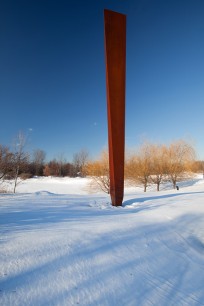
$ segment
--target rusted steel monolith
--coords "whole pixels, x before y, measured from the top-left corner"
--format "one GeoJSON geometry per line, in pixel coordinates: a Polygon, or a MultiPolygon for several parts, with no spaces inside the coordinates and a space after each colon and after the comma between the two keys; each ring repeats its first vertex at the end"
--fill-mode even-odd
{"type": "Polygon", "coordinates": [[[125,85],[126,63],[126,16],[122,14],[107,10],[104,10],[105,32],[105,45],[106,67],[106,77],[107,99],[108,127],[109,156],[110,178],[110,193],[113,206],[121,206],[122,204],[124,192],[124,158],[125,136],[125,85]]]}

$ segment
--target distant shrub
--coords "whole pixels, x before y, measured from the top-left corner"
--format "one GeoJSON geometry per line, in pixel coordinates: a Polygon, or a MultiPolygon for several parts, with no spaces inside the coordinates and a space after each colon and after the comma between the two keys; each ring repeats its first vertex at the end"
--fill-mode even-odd
{"type": "Polygon", "coordinates": [[[19,175],[20,179],[24,180],[28,179],[32,177],[32,174],[30,173],[22,173],[19,175]]]}

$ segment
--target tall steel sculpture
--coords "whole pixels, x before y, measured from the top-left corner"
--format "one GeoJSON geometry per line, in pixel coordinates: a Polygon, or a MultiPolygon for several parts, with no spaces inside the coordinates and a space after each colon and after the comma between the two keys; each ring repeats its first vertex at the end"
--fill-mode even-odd
{"type": "Polygon", "coordinates": [[[107,10],[104,10],[105,34],[105,45],[106,67],[106,78],[107,100],[108,126],[109,157],[110,177],[110,193],[113,206],[121,206],[122,204],[124,192],[124,158],[125,136],[125,85],[126,63],[126,16],[122,14],[107,10]]]}

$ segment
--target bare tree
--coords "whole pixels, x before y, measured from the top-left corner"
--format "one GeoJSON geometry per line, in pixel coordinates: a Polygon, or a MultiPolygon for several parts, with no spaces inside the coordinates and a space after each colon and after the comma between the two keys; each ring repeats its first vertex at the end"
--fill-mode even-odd
{"type": "Polygon", "coordinates": [[[34,168],[35,174],[35,175],[39,176],[43,174],[43,169],[46,156],[46,155],[45,151],[44,151],[40,149],[36,149],[33,153],[33,163],[35,170],[34,168]]]}
{"type": "Polygon", "coordinates": [[[126,163],[125,172],[125,176],[128,181],[131,185],[143,185],[144,189],[144,192],[146,192],[148,184],[150,183],[150,176],[152,172],[151,163],[151,154],[150,149],[151,145],[149,143],[145,143],[138,149],[137,153],[130,156],[126,163]]]}
{"type": "Polygon", "coordinates": [[[59,167],[59,176],[65,176],[66,174],[65,168],[66,168],[65,166],[67,163],[65,156],[64,158],[64,153],[60,153],[58,156],[57,160],[59,167]]]}
{"type": "Polygon", "coordinates": [[[0,145],[0,180],[3,180],[6,175],[12,170],[13,160],[13,154],[9,151],[8,147],[6,147],[2,145],[0,145]]]}
{"type": "Polygon", "coordinates": [[[26,139],[25,135],[21,132],[19,132],[15,140],[14,145],[13,162],[12,171],[13,169],[14,181],[14,193],[16,192],[16,188],[18,179],[20,172],[24,170],[28,163],[29,155],[24,151],[26,143],[26,139]]]}
{"type": "Polygon", "coordinates": [[[167,172],[169,180],[173,185],[174,190],[176,187],[177,182],[187,179],[192,177],[192,168],[193,162],[195,159],[195,151],[192,145],[183,140],[179,140],[177,141],[172,143],[168,148],[168,153],[167,151],[168,156],[167,161],[167,172]]]}
{"type": "Polygon", "coordinates": [[[167,159],[168,153],[167,155],[167,150],[166,146],[162,145],[156,145],[152,144],[150,147],[151,159],[151,180],[157,187],[157,191],[161,190],[160,189],[160,184],[164,181],[166,177],[167,163],[167,159]]]}
{"type": "Polygon", "coordinates": [[[81,149],[81,151],[77,153],[74,154],[73,159],[73,164],[75,171],[75,176],[85,176],[84,167],[85,169],[86,163],[88,163],[89,158],[89,154],[87,150],[83,149],[81,149]]]}
{"type": "Polygon", "coordinates": [[[109,160],[108,153],[107,151],[103,151],[100,156],[98,160],[91,162],[87,163],[85,168],[84,169],[86,173],[91,179],[89,186],[89,190],[94,192],[98,191],[102,191],[109,194],[110,192],[110,186],[109,167],[109,160]]]}

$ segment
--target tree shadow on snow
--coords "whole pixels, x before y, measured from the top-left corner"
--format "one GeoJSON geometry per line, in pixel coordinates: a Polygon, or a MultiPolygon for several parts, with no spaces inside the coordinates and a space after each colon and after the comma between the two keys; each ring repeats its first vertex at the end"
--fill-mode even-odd
{"type": "Polygon", "coordinates": [[[147,201],[151,201],[170,198],[186,195],[199,194],[204,194],[204,192],[187,192],[185,193],[180,193],[168,194],[156,196],[144,197],[130,199],[123,202],[122,206],[125,207],[130,206],[135,203],[143,203],[147,201]]]}
{"type": "MultiPolygon", "coordinates": [[[[54,244],[50,246],[49,252],[55,255],[51,261],[41,262],[40,257],[37,265],[28,267],[15,275],[8,276],[0,282],[1,294],[8,294],[8,300],[12,293],[18,296],[18,292],[26,292],[19,297],[19,304],[30,304],[29,293],[32,298],[32,305],[74,305],[78,304],[86,306],[105,305],[162,305],[201,305],[204,301],[204,293],[202,286],[204,279],[204,274],[198,272],[203,266],[203,260],[189,248],[189,242],[181,236],[192,223],[192,215],[185,215],[172,221],[137,225],[137,218],[131,224],[131,228],[127,229],[124,224],[128,221],[121,218],[120,227],[116,232],[114,228],[107,230],[103,229],[100,234],[95,233],[94,227],[90,230],[81,230],[84,234],[80,244],[74,239],[64,239],[64,246],[59,246],[54,244]],[[43,284],[43,290],[39,292],[39,284],[43,284]]],[[[26,260],[26,253],[22,259],[26,260]]]]}

